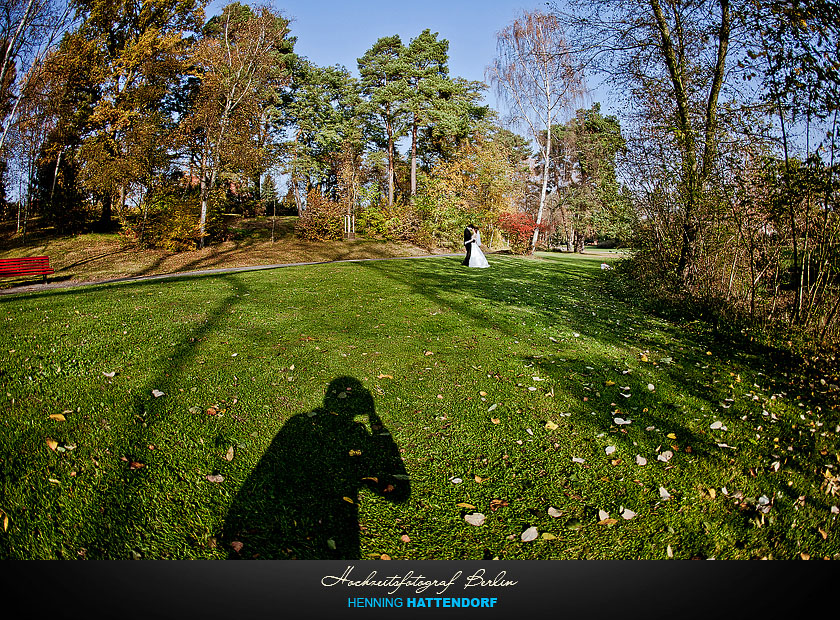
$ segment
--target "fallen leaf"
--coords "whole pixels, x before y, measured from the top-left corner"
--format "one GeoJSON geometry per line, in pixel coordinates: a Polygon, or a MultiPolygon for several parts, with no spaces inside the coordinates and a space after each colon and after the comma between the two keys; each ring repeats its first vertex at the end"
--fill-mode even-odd
{"type": "Polygon", "coordinates": [[[657,460],[664,462],[668,462],[673,456],[673,453],[670,451],[664,451],[664,452],[660,454],[657,456],[657,460]]]}
{"type": "Polygon", "coordinates": [[[464,517],[465,521],[470,524],[474,526],[480,526],[484,524],[486,518],[484,514],[480,513],[470,513],[464,517]]]}
{"type": "Polygon", "coordinates": [[[9,521],[9,519],[8,515],[4,514],[3,525],[3,527],[4,531],[8,531],[9,521]]]}
{"type": "Polygon", "coordinates": [[[500,419],[498,418],[491,418],[491,422],[495,425],[501,424],[500,423],[500,419]]]}
{"type": "Polygon", "coordinates": [[[624,509],[621,513],[622,518],[626,519],[624,520],[629,520],[635,517],[636,513],[629,509],[624,509]]]}
{"type": "Polygon", "coordinates": [[[152,390],[152,394],[156,399],[165,395],[165,393],[156,389],[154,389],[152,390]]]}
{"type": "Polygon", "coordinates": [[[572,462],[578,463],[582,463],[581,464],[585,462],[584,459],[577,457],[573,457],[572,460],[572,462]]]}
{"type": "Polygon", "coordinates": [[[676,440],[677,438],[675,434],[673,433],[669,433],[665,436],[668,438],[676,440]]]}
{"type": "Polygon", "coordinates": [[[541,538],[545,540],[554,540],[557,538],[554,534],[548,533],[546,532],[541,535],[541,538]]]}
{"type": "Polygon", "coordinates": [[[475,509],[475,506],[471,504],[462,502],[462,503],[455,504],[457,505],[455,506],[467,509],[475,509]]]}
{"type": "Polygon", "coordinates": [[[136,470],[144,467],[145,465],[142,463],[134,461],[131,461],[130,465],[130,469],[132,470],[136,470]]]}
{"type": "Polygon", "coordinates": [[[114,377],[116,373],[114,372],[105,372],[103,371],[102,373],[105,377],[112,378],[114,377]]]}
{"type": "Polygon", "coordinates": [[[611,518],[607,518],[602,520],[597,523],[599,525],[614,525],[618,523],[617,519],[611,518]]]}
{"type": "Polygon", "coordinates": [[[232,446],[230,447],[229,447],[224,457],[226,461],[232,461],[232,460],[234,456],[234,447],[232,446]]]}
{"type": "Polygon", "coordinates": [[[352,448],[349,452],[349,456],[359,456],[362,454],[361,450],[353,449],[352,448]]]}
{"type": "Polygon", "coordinates": [[[800,557],[804,560],[810,560],[810,556],[808,553],[802,552],[801,554],[800,552],[800,557]]]}
{"type": "Polygon", "coordinates": [[[599,520],[604,520],[609,518],[609,513],[601,509],[599,509],[598,514],[599,520]]]}
{"type": "Polygon", "coordinates": [[[243,547],[243,543],[239,541],[232,541],[230,545],[235,552],[239,553],[243,547]]]}
{"type": "Polygon", "coordinates": [[[545,428],[550,431],[552,430],[556,430],[559,426],[557,424],[551,421],[549,421],[545,424],[545,428]]]}
{"type": "Polygon", "coordinates": [[[380,559],[383,560],[391,560],[391,557],[387,554],[381,554],[380,559]]]}
{"type": "Polygon", "coordinates": [[[456,477],[452,478],[449,480],[454,484],[459,484],[464,481],[460,478],[456,477]]]}
{"type": "Polygon", "coordinates": [[[378,378],[382,379],[383,378],[387,378],[391,379],[393,378],[392,375],[384,374],[380,374],[379,373],[378,378]]]}
{"type": "Polygon", "coordinates": [[[497,499],[493,499],[490,503],[490,507],[492,511],[496,511],[497,509],[501,507],[508,506],[509,504],[508,502],[501,500],[497,499]]]}
{"type": "Polygon", "coordinates": [[[605,380],[605,386],[611,386],[615,385],[615,382],[611,380],[607,380],[606,382],[605,380]]]}
{"type": "Polygon", "coordinates": [[[55,451],[58,446],[58,442],[50,438],[47,438],[46,441],[47,446],[52,450],[55,451]]]}
{"type": "Polygon", "coordinates": [[[344,499],[342,500],[351,504],[355,504],[354,500],[349,497],[345,496],[341,498],[344,499]]]}
{"type": "Polygon", "coordinates": [[[474,479],[476,483],[481,484],[485,479],[475,474],[474,479]]]}
{"type": "Polygon", "coordinates": [[[224,481],[224,479],[222,475],[221,475],[215,474],[217,475],[207,475],[206,478],[208,481],[216,483],[220,483],[224,481]]]}
{"type": "Polygon", "coordinates": [[[674,556],[673,551],[670,545],[668,545],[666,549],[666,554],[668,558],[673,558],[674,556]]]}
{"type": "Polygon", "coordinates": [[[660,486],[659,489],[660,498],[665,501],[670,500],[672,496],[670,494],[665,488],[660,486]]]}
{"type": "Polygon", "coordinates": [[[66,419],[64,415],[62,414],[51,414],[50,413],[49,418],[58,421],[65,421],[66,419]]]}
{"type": "Polygon", "coordinates": [[[636,455],[635,460],[636,464],[640,466],[643,466],[647,464],[647,459],[639,455],[636,455]]]}
{"type": "Polygon", "coordinates": [[[524,531],[521,535],[522,542],[528,542],[532,541],[536,539],[538,535],[538,531],[536,527],[532,526],[524,531]]]}
{"type": "Polygon", "coordinates": [[[488,408],[488,412],[490,412],[496,409],[498,405],[498,403],[492,405],[488,408]]]}
{"type": "Polygon", "coordinates": [[[613,454],[616,450],[616,447],[614,446],[607,446],[605,449],[606,456],[607,455],[613,454]]]}

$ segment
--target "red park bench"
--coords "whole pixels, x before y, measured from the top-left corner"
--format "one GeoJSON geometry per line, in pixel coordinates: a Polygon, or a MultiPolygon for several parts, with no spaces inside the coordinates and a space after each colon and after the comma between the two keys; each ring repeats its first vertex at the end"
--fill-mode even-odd
{"type": "Polygon", "coordinates": [[[46,284],[47,276],[55,272],[49,265],[49,257],[45,256],[38,256],[34,257],[28,257],[0,259],[0,277],[12,277],[31,276],[42,275],[46,284]]]}

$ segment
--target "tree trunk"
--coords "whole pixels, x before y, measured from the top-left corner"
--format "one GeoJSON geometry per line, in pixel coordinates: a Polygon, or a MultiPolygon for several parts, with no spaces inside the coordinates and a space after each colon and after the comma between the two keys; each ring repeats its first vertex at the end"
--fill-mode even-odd
{"type": "Polygon", "coordinates": [[[533,234],[532,242],[531,255],[535,252],[537,245],[539,234],[539,228],[541,224],[546,199],[551,149],[551,125],[550,120],[547,123],[546,144],[544,154],[544,161],[540,199],[536,220],[536,227],[533,234]]]}
{"type": "Polygon", "coordinates": [[[411,161],[411,194],[412,200],[416,193],[416,189],[417,185],[416,180],[416,171],[417,149],[417,117],[415,115],[412,127],[411,161]]]}

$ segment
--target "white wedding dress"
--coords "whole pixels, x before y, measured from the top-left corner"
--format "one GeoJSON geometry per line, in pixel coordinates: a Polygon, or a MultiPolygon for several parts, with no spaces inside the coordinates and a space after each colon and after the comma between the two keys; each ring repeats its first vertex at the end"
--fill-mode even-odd
{"type": "Polygon", "coordinates": [[[476,232],[475,236],[471,239],[472,246],[470,258],[468,266],[478,268],[486,268],[490,266],[485,256],[480,248],[481,242],[480,232],[476,232]]]}

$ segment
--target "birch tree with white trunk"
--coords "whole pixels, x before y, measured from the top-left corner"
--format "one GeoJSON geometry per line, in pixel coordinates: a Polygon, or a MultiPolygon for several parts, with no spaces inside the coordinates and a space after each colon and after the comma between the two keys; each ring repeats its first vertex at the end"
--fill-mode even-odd
{"type": "Polygon", "coordinates": [[[514,123],[527,128],[542,156],[543,168],[540,189],[540,197],[531,247],[531,253],[535,250],[545,207],[552,149],[550,129],[563,112],[572,109],[584,92],[584,79],[578,64],[569,50],[563,29],[555,16],[536,11],[526,12],[497,34],[497,57],[486,71],[487,78],[510,109],[514,123]],[[547,135],[546,139],[540,141],[541,135],[547,135]]]}

